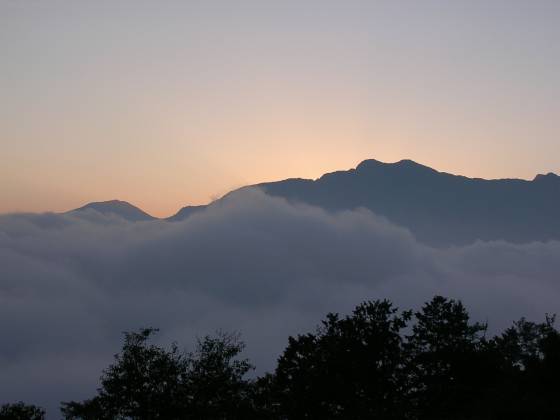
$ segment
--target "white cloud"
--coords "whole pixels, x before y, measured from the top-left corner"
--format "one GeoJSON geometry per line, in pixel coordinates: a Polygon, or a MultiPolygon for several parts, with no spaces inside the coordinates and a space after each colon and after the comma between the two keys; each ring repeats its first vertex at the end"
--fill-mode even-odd
{"type": "Polygon", "coordinates": [[[22,399],[46,406],[54,418],[58,415],[58,401],[92,396],[100,374],[120,347],[121,332],[144,326],[161,327],[160,342],[178,341],[189,346],[195,336],[221,329],[241,331],[248,346],[247,354],[261,371],[272,368],[279,353],[285,346],[288,335],[312,329],[328,311],[347,311],[363,300],[389,297],[402,307],[417,307],[436,293],[463,299],[477,320],[489,320],[493,328],[500,329],[521,316],[541,319],[545,312],[557,312],[560,306],[560,242],[517,245],[502,242],[478,243],[465,247],[434,249],[417,242],[410,233],[365,210],[328,214],[321,209],[288,203],[255,190],[236,195],[182,222],[170,223],[161,221],[133,223],[91,212],[78,215],[0,215],[0,394],[5,401],[22,399]]]}

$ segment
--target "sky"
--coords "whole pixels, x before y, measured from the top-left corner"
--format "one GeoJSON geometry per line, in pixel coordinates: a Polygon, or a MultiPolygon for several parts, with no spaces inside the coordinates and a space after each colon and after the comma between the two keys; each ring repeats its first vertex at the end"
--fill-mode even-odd
{"type": "Polygon", "coordinates": [[[19,211],[65,211],[92,201],[119,199],[129,201],[156,216],[169,216],[186,204],[203,204],[239,186],[291,177],[315,178],[326,172],[354,167],[367,157],[389,162],[409,158],[443,171],[486,178],[515,177],[531,179],[538,173],[560,172],[560,77],[560,1],[284,1],[33,1],[2,0],[0,8],[0,213],[19,211]]]}

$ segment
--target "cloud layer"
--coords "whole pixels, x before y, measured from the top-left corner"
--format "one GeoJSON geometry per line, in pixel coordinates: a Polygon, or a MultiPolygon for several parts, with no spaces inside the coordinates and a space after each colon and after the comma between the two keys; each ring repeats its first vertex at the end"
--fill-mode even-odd
{"type": "Polygon", "coordinates": [[[22,399],[48,407],[51,418],[58,415],[58,401],[92,396],[100,374],[120,347],[121,332],[149,325],[161,328],[159,339],[163,344],[175,340],[189,347],[195,337],[220,329],[241,331],[248,347],[247,354],[261,371],[272,368],[289,335],[311,329],[330,311],[346,312],[363,300],[389,297],[402,307],[417,307],[436,293],[463,299],[477,320],[488,320],[493,328],[502,329],[521,316],[541,319],[545,312],[554,313],[560,310],[560,242],[515,245],[503,242],[477,243],[464,247],[434,249],[417,242],[409,232],[364,209],[331,214],[317,208],[289,203],[251,189],[178,223],[160,221],[131,223],[91,211],[74,215],[22,214],[0,216],[0,384],[1,402],[22,399]]]}

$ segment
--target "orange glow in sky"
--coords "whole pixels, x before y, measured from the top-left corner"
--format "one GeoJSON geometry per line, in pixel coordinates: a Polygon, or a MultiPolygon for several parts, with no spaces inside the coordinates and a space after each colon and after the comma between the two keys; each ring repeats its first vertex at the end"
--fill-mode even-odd
{"type": "Polygon", "coordinates": [[[560,91],[559,2],[378,2],[281,2],[274,6],[257,1],[232,2],[3,2],[0,6],[0,51],[4,60],[0,74],[0,213],[15,211],[64,211],[90,202],[117,198],[131,202],[156,216],[169,216],[185,205],[205,203],[239,186],[290,177],[315,178],[326,172],[354,167],[367,157],[389,162],[409,158],[443,171],[488,178],[505,177],[533,178],[538,172],[560,172],[560,91]]]}

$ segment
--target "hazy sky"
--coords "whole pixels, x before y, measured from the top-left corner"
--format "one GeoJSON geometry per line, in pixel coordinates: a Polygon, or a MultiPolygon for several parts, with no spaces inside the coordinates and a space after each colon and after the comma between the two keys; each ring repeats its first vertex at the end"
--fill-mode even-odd
{"type": "Polygon", "coordinates": [[[352,167],[367,157],[387,161],[410,158],[439,169],[471,176],[532,178],[536,173],[560,170],[560,1],[312,1],[305,2],[229,1],[0,1],[0,212],[66,210],[94,200],[125,199],[158,216],[170,215],[183,205],[203,203],[238,186],[287,177],[316,177],[327,171],[352,167]]]}

